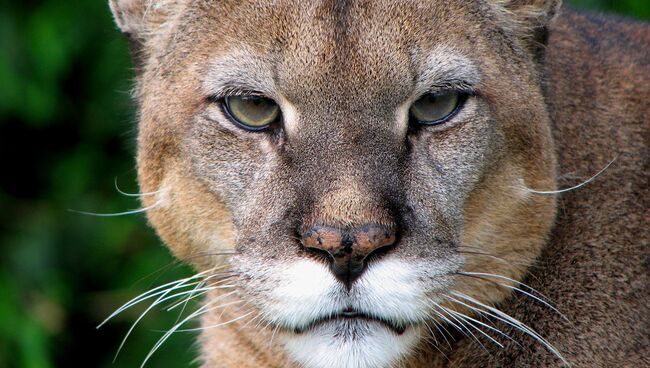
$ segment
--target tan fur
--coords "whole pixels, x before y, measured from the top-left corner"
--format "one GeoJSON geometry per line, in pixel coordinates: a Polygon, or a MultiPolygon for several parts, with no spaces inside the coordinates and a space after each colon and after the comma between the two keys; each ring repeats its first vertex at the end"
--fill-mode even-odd
{"type": "MultiPolygon", "coordinates": [[[[516,285],[509,281],[455,276],[452,288],[489,305],[495,305],[534,328],[560,350],[572,365],[581,367],[638,366],[649,365],[648,316],[648,156],[650,97],[650,28],[575,14],[551,0],[419,1],[265,1],[237,2],[197,0],[110,0],[119,28],[130,36],[140,68],[137,89],[139,107],[138,172],[142,191],[158,193],[143,199],[151,223],[176,256],[205,271],[217,266],[263,269],[265,264],[290,263],[310,256],[295,239],[295,228],[319,225],[353,227],[371,223],[403,227],[409,230],[390,254],[404,260],[463,258],[458,271],[492,273],[525,282],[548,296],[569,319],[499,284],[516,285]],[[226,77],[251,84],[282,105],[286,129],[278,136],[269,137],[218,124],[219,110],[209,102],[210,89],[226,77]],[[418,78],[436,81],[448,74],[461,75],[479,91],[464,107],[465,122],[412,134],[400,116],[414,99],[413,84],[418,78]],[[578,183],[563,178],[570,173],[584,180],[600,170],[615,157],[619,157],[607,171],[587,186],[560,196],[536,194],[528,190],[551,191],[578,183]],[[232,257],[221,254],[233,250],[239,253],[232,257]]],[[[400,367],[559,366],[561,362],[540,344],[506,326],[499,326],[518,342],[505,341],[503,350],[484,340],[485,349],[460,333],[450,345],[431,346],[424,326],[415,326],[423,335],[417,351],[402,361],[400,367]]],[[[203,367],[289,367],[294,365],[276,338],[276,330],[259,321],[245,320],[203,332],[201,339],[203,367]]],[[[215,325],[257,308],[267,285],[253,274],[241,279],[241,291],[225,300],[247,303],[205,315],[203,326],[215,325]]],[[[464,306],[449,302],[447,307],[472,315],[464,306]]],[[[215,290],[206,300],[223,296],[215,290]]]]}

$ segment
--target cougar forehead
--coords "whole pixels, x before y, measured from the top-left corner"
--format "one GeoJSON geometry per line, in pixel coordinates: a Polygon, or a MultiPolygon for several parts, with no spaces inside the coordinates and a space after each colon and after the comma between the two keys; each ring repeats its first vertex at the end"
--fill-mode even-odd
{"type": "MultiPolygon", "coordinates": [[[[207,2],[193,1],[179,18],[172,35],[156,40],[165,46],[155,44],[151,47],[160,49],[167,61],[188,62],[187,56],[190,52],[196,57],[224,55],[240,53],[241,58],[237,62],[251,69],[265,67],[257,73],[234,74],[229,77],[264,78],[255,82],[267,82],[262,87],[273,87],[283,92],[288,99],[297,103],[312,101],[317,96],[359,107],[370,104],[377,108],[380,101],[393,103],[407,97],[415,78],[420,76],[414,71],[433,48],[447,45],[471,51],[477,40],[467,41],[468,37],[482,28],[483,17],[471,17],[472,12],[489,11],[489,7],[477,2],[357,1],[315,1],[305,2],[283,1],[207,2]],[[255,57],[246,60],[246,53],[255,57]],[[473,26],[465,29],[464,24],[473,26]]],[[[153,63],[154,68],[177,70],[176,64],[161,65],[153,63]]]]}

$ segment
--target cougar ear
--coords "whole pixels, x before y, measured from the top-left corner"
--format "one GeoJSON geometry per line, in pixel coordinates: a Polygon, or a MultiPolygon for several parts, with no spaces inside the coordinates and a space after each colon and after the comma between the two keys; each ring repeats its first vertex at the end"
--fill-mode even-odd
{"type": "Polygon", "coordinates": [[[164,31],[164,26],[171,24],[172,17],[179,12],[184,0],[109,0],[109,5],[118,28],[128,37],[132,55],[137,71],[141,70],[144,59],[145,48],[144,45],[153,35],[158,34],[164,31]]]}
{"type": "Polygon", "coordinates": [[[146,0],[109,0],[109,5],[114,17],[116,23],[118,27],[122,32],[135,37],[142,34],[146,30],[145,19],[146,0]]]}
{"type": "Polygon", "coordinates": [[[533,27],[546,25],[553,19],[558,12],[562,2],[561,0],[497,0],[500,3],[513,14],[519,22],[529,23],[528,25],[533,27]]]}
{"type": "Polygon", "coordinates": [[[498,5],[506,11],[506,16],[509,27],[513,29],[520,37],[533,54],[536,59],[541,59],[547,40],[549,25],[559,12],[562,2],[561,0],[494,0],[498,5]]]}

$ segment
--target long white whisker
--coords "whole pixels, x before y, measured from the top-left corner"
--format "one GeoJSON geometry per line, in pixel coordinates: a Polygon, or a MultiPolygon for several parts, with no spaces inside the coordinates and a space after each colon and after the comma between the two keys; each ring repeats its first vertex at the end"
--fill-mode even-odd
{"type": "Polygon", "coordinates": [[[157,202],[152,205],[142,208],[129,211],[122,212],[116,213],[95,213],[71,209],[67,209],[71,212],[86,215],[100,217],[114,217],[123,216],[141,213],[145,212],[157,207],[161,202],[157,202]]]}
{"type": "MultiPolygon", "coordinates": [[[[430,334],[434,342],[436,347],[437,347],[438,343],[438,341],[433,330],[429,324],[428,325],[427,321],[424,321],[424,326],[426,327],[430,334]]],[[[434,322],[435,324],[435,321],[434,322]]]]}
{"type": "MultiPolygon", "coordinates": [[[[152,306],[155,306],[163,303],[168,300],[175,299],[188,294],[192,295],[193,293],[198,292],[206,293],[213,290],[231,288],[235,286],[229,285],[224,286],[216,287],[207,287],[195,290],[191,290],[185,291],[168,296],[161,300],[153,303],[152,306]]],[[[185,299],[177,303],[165,310],[169,311],[180,305],[182,305],[185,301],[185,299]]]]}
{"type": "Polygon", "coordinates": [[[496,314],[509,321],[507,323],[519,329],[541,343],[565,364],[570,367],[570,364],[556,348],[534,330],[522,322],[495,308],[482,303],[475,299],[457,292],[452,292],[453,295],[459,298],[466,300],[484,308],[496,314]]]}
{"type": "MultiPolygon", "coordinates": [[[[98,327],[100,327],[109,320],[126,309],[147,299],[158,296],[157,300],[148,307],[145,310],[136,320],[129,329],[120,344],[117,350],[113,361],[115,362],[129,337],[134,329],[147,313],[160,303],[186,293],[188,292],[179,293],[168,296],[167,295],[178,289],[190,286],[187,283],[192,280],[199,278],[205,277],[204,275],[214,270],[207,270],[193,276],[174,282],[166,284],[161,287],[154,288],[154,289],[144,293],[140,296],[133,299],[117,310],[102,323],[98,327]],[[160,291],[152,293],[150,292],[161,289],[160,291]],[[147,294],[151,294],[145,297],[142,296],[147,294]]],[[[211,275],[206,278],[214,277],[216,275],[211,275]]]]}
{"type": "Polygon", "coordinates": [[[452,348],[451,344],[445,335],[444,331],[445,332],[453,339],[453,337],[451,333],[441,324],[437,323],[434,322],[434,326],[440,333],[443,338],[450,349],[452,348]]]}
{"type": "MultiPolygon", "coordinates": [[[[500,317],[499,316],[482,309],[466,304],[465,304],[467,307],[479,313],[498,320],[503,322],[510,326],[511,326],[518,330],[527,334],[529,333],[527,330],[523,329],[519,326],[508,320],[500,317]]],[[[520,344],[511,338],[511,340],[520,345],[520,344]]],[[[450,298],[449,296],[446,297],[450,298]]]]}
{"type": "MultiPolygon", "coordinates": [[[[447,308],[443,307],[450,313],[455,315],[462,319],[469,321],[474,322],[480,325],[505,335],[501,331],[486,324],[468,316],[462,313],[451,310],[447,308]]],[[[470,323],[467,324],[472,327],[485,336],[497,345],[503,349],[503,345],[483,331],[470,323]]]]}
{"type": "Polygon", "coordinates": [[[148,307],[145,310],[136,320],[132,325],[127,332],[125,336],[122,340],[118,348],[115,356],[112,362],[115,362],[120,352],[124,346],[130,335],[137,325],[144,317],[149,311],[153,309],[156,305],[165,300],[165,297],[174,290],[180,286],[176,286],[167,290],[159,296],[157,300],[148,307]]]}
{"type": "MultiPolygon", "coordinates": [[[[500,275],[487,273],[473,272],[461,271],[456,273],[463,275],[478,276],[491,277],[503,279],[514,283],[522,286],[528,289],[537,294],[544,299],[548,301],[550,299],[540,292],[529,286],[525,284],[520,281],[504,276],[500,275]]],[[[504,286],[504,284],[498,284],[504,286]]]]}
{"type": "Polygon", "coordinates": [[[169,337],[175,331],[181,326],[188,321],[201,314],[209,308],[215,301],[212,301],[207,303],[188,316],[180,322],[175,325],[160,338],[149,352],[140,367],[141,368],[145,366],[148,361],[159,348],[169,337]]]}
{"type": "MultiPolygon", "coordinates": [[[[449,359],[445,353],[438,347],[439,344],[437,338],[436,340],[435,334],[427,322],[425,320],[424,324],[429,331],[433,340],[433,344],[432,344],[436,350],[442,354],[448,361],[449,359]]],[[[434,325],[437,324],[435,321],[433,321],[434,325]]]]}
{"type": "Polygon", "coordinates": [[[463,329],[469,333],[472,338],[485,350],[488,351],[485,347],[469,328],[466,327],[465,323],[464,323],[455,316],[446,308],[436,303],[435,302],[435,306],[436,306],[446,313],[460,325],[463,329]]]}
{"type": "Polygon", "coordinates": [[[480,276],[490,277],[494,277],[504,279],[509,281],[514,282],[538,294],[541,297],[538,297],[526,291],[511,285],[500,283],[496,283],[496,284],[516,291],[532,298],[537,301],[541,303],[555,312],[560,316],[567,322],[571,323],[571,321],[555,307],[551,304],[549,298],[544,295],[540,292],[525,284],[516,280],[504,276],[493,274],[482,273],[466,272],[458,272],[458,274],[470,276],[474,276],[478,278],[483,278],[480,276]]]}
{"type": "MultiPolygon", "coordinates": [[[[517,344],[517,345],[521,345],[518,342],[505,333],[495,327],[487,325],[479,321],[475,321],[478,323],[496,332],[517,344]]],[[[454,302],[476,311],[482,311],[482,310],[458,300],[455,298],[449,296],[445,296],[454,302]]],[[[491,313],[487,315],[491,316],[491,313]]],[[[472,318],[468,316],[467,316],[467,318],[472,318]]]]}
{"type": "MultiPolygon", "coordinates": [[[[243,315],[228,321],[208,326],[204,326],[196,328],[190,329],[180,329],[175,332],[190,332],[201,331],[213,328],[221,327],[235,322],[244,318],[254,313],[252,311],[243,315]]],[[[242,301],[236,301],[238,302],[233,302],[225,305],[223,306],[227,306],[231,304],[235,304],[240,302],[242,301]]]]}
{"type": "MultiPolygon", "coordinates": [[[[182,279],[184,280],[179,280],[163,285],[157,287],[139,295],[136,297],[130,300],[117,309],[96,327],[98,329],[100,328],[110,320],[132,306],[163,293],[167,291],[166,289],[173,285],[175,289],[178,285],[184,281],[188,281],[188,279],[182,279]]],[[[192,283],[188,285],[194,285],[197,283],[192,283]]]]}
{"type": "Polygon", "coordinates": [[[520,289],[516,287],[505,284],[498,284],[524,294],[532,298],[546,306],[551,309],[568,322],[570,322],[570,320],[559,311],[559,310],[549,303],[539,298],[532,294],[520,289]]]}
{"type": "Polygon", "coordinates": [[[117,191],[121,194],[128,197],[137,197],[150,196],[155,195],[161,192],[161,190],[155,191],[155,192],[135,193],[128,193],[124,191],[123,191],[119,188],[118,183],[117,176],[114,181],[114,186],[117,191]]]}
{"type": "MultiPolygon", "coordinates": [[[[433,312],[439,317],[443,320],[448,323],[455,328],[465,336],[469,338],[469,335],[466,334],[463,329],[456,324],[450,320],[445,316],[436,310],[432,309],[433,312]]],[[[443,308],[438,304],[432,301],[433,305],[441,309],[443,308]]]]}
{"type": "Polygon", "coordinates": [[[222,285],[221,284],[229,280],[222,280],[208,285],[205,281],[204,285],[199,288],[199,284],[190,294],[182,300],[173,304],[165,309],[167,311],[171,311],[176,308],[180,305],[184,305],[180,313],[181,315],[186,307],[188,302],[191,300],[206,294],[207,293],[212,290],[225,289],[233,288],[237,286],[232,284],[222,285]]]}
{"type": "MultiPolygon", "coordinates": [[[[192,293],[185,298],[179,302],[167,308],[167,311],[172,311],[177,305],[183,305],[175,322],[177,324],[184,313],[187,306],[190,300],[197,296],[202,295],[205,293],[209,292],[209,290],[205,291],[198,291],[199,288],[203,288],[206,284],[205,280],[197,284],[192,293]]],[[[209,285],[212,286],[214,285],[209,285]]]]}
{"type": "Polygon", "coordinates": [[[195,283],[185,284],[188,282],[195,279],[203,277],[207,273],[214,271],[212,270],[208,270],[184,279],[178,280],[159,286],[147,291],[132,299],[123,305],[115,311],[109,316],[101,323],[96,328],[100,328],[110,320],[122,312],[130,307],[143,301],[154,297],[160,294],[165,293],[166,289],[171,287],[171,291],[182,287],[186,287],[191,286],[197,284],[195,283]]]}
{"type": "MultiPolygon", "coordinates": [[[[202,283],[198,281],[194,282],[185,284],[180,284],[167,289],[164,289],[149,295],[145,297],[141,297],[137,300],[132,301],[122,307],[114,312],[115,315],[120,313],[127,309],[132,307],[145,301],[159,296],[162,294],[169,294],[169,292],[176,290],[194,286],[202,283]]],[[[169,299],[164,299],[167,300],[169,299]]]]}
{"type": "Polygon", "coordinates": [[[578,189],[588,184],[594,180],[610,167],[617,159],[618,155],[612,160],[606,166],[597,173],[587,180],[575,186],[569,188],[553,191],[544,191],[536,190],[529,188],[525,188],[526,191],[535,194],[539,194],[544,195],[548,194],[552,195],[567,192],[578,189]]]}

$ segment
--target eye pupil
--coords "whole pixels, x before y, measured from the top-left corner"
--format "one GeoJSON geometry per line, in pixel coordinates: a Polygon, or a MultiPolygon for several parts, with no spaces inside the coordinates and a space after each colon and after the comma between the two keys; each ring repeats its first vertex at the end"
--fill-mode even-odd
{"type": "Polygon", "coordinates": [[[265,130],[273,123],[277,121],[280,116],[280,110],[278,105],[272,100],[268,98],[260,96],[229,96],[224,99],[224,108],[231,119],[241,127],[248,130],[255,131],[265,130]]]}

